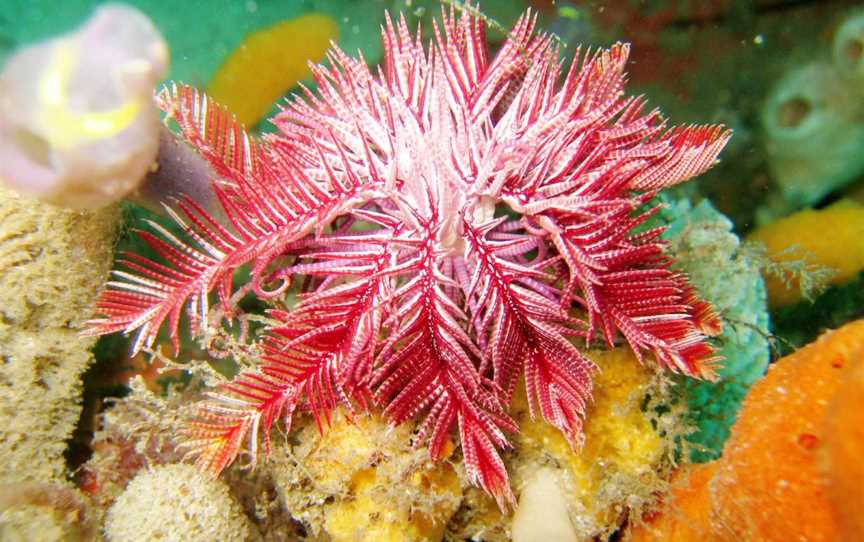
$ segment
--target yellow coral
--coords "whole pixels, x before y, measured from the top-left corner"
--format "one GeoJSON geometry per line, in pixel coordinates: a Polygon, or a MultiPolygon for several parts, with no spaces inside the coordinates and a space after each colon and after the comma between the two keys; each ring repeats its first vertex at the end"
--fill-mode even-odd
{"type": "Polygon", "coordinates": [[[336,22],[326,15],[313,13],[279,23],[248,35],[220,67],[209,83],[208,92],[216,101],[228,107],[244,125],[254,125],[266,114],[277,100],[298,82],[310,76],[307,61],[320,62],[332,41],[336,41],[338,30],[336,22]]]}
{"type": "MultiPolygon", "coordinates": [[[[772,260],[779,263],[801,260],[805,261],[805,271],[819,267],[830,268],[835,272],[830,280],[830,284],[841,284],[856,276],[864,267],[864,206],[849,200],[843,200],[822,210],[804,210],[760,228],[750,235],[750,239],[763,243],[767,248],[767,253],[772,260]]],[[[788,285],[781,279],[775,276],[766,276],[766,284],[770,306],[774,308],[791,305],[801,300],[801,289],[797,277],[788,277],[788,285]]]]}
{"type": "Polygon", "coordinates": [[[446,462],[433,463],[424,449],[413,450],[410,445],[411,427],[405,424],[392,429],[377,416],[360,416],[351,423],[341,413],[337,413],[330,428],[320,438],[314,426],[308,426],[298,435],[301,443],[294,451],[295,464],[277,456],[271,469],[278,489],[293,516],[304,521],[315,532],[323,529],[334,542],[373,540],[385,542],[437,541],[442,539],[446,523],[457,508],[462,498],[461,483],[452,465],[446,462]]]}

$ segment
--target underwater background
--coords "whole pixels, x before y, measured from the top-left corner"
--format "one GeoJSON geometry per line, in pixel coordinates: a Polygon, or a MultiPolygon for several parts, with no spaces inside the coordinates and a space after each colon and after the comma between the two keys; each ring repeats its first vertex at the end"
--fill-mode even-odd
{"type": "MultiPolygon", "coordinates": [[[[164,254],[136,233],[150,222],[173,236],[185,233],[160,207],[174,196],[207,189],[182,184],[127,187],[104,201],[84,187],[93,161],[74,161],[77,178],[47,195],[38,193],[15,154],[48,153],[55,140],[31,142],[16,123],[31,112],[29,75],[51,66],[46,59],[12,66],[21,49],[76,31],[105,2],[0,1],[0,181],[0,424],[0,540],[489,540],[864,540],[864,419],[864,55],[864,3],[848,0],[616,0],[610,1],[484,0],[477,9],[457,1],[385,0],[132,1],[163,39],[171,62],[147,75],[146,96],[170,80],[197,88],[232,113],[254,138],[279,132],[271,120],[303,86],[318,92],[308,63],[326,63],[331,42],[373,67],[383,63],[385,12],[432,38],[442,9],[468,10],[486,24],[485,42],[492,58],[527,8],[537,15],[537,31],[550,33],[564,66],[622,41],[632,46],[624,69],[627,95],[642,96],[673,125],[722,125],[733,132],[715,165],[688,182],[665,189],[650,201],[662,207],[636,231],[663,226],[664,254],[723,321],[709,342],[721,359],[715,381],[659,371],[620,341],[591,343],[585,354],[598,367],[577,446],[539,416],[524,389],[515,391],[508,413],[520,426],[503,458],[517,505],[508,509],[466,470],[458,437],[447,441],[433,462],[410,423],[393,426],[377,405],[361,416],[341,402],[319,432],[319,413],[298,412],[293,425],[274,427],[272,450],[250,470],[245,452],[218,477],[200,475],[183,448],[183,425],[204,392],[260,364],[269,308],[291,308],[309,292],[297,284],[276,300],[238,295],[237,306],[250,319],[197,336],[163,330],[143,350],[122,333],[82,337],[116,258],[129,251],[150,258],[164,254]]],[[[91,156],[121,152],[107,137],[80,151],[91,156]]],[[[227,285],[239,289],[255,272],[240,267],[227,285]]],[[[224,223],[216,197],[200,204],[224,223]]],[[[152,154],[134,177],[137,183],[153,162],[152,154]]],[[[93,71],[113,59],[110,54],[93,60],[93,71]]]]}

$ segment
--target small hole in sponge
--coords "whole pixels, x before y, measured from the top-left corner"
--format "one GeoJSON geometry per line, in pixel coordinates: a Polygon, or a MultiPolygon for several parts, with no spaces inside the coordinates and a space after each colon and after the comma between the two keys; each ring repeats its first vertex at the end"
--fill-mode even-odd
{"type": "Polygon", "coordinates": [[[812,450],[819,445],[819,438],[815,435],[807,433],[803,433],[799,435],[797,440],[799,445],[806,450],[812,450]]]}
{"type": "Polygon", "coordinates": [[[33,162],[48,169],[51,165],[50,157],[51,155],[51,149],[50,145],[45,139],[29,130],[22,128],[17,128],[14,133],[14,139],[23,154],[33,162]]]}
{"type": "Polygon", "coordinates": [[[800,97],[796,97],[788,100],[781,104],[777,112],[777,122],[779,126],[786,128],[794,128],[799,126],[806,118],[810,113],[812,109],[810,102],[800,97]]]}
{"type": "Polygon", "coordinates": [[[856,64],[861,61],[862,57],[864,57],[864,44],[861,39],[849,39],[844,45],[842,51],[845,58],[851,64],[856,64]]]}

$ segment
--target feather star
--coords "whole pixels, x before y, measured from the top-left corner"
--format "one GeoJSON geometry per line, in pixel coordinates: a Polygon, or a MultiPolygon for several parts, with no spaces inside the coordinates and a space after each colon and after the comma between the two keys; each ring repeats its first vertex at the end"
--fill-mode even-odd
{"type": "Polygon", "coordinates": [[[415,442],[427,444],[431,458],[441,458],[453,430],[457,431],[467,475],[507,509],[514,501],[501,453],[518,427],[506,412],[517,385],[525,385],[532,416],[543,416],[577,448],[595,366],[576,346],[598,338],[610,345],[623,340],[637,353],[674,372],[710,379],[718,359],[707,338],[719,332],[720,322],[708,304],[698,299],[684,275],[670,268],[659,228],[639,228],[656,210],[649,202],[660,189],[685,181],[712,166],[731,133],[721,126],[667,127],[659,112],[623,92],[629,47],[619,43],[609,49],[577,54],[568,70],[561,65],[553,38],[535,31],[536,16],[523,14],[495,56],[488,58],[483,21],[471,5],[460,14],[445,10],[428,46],[410,33],[404,20],[385,20],[383,65],[373,72],[362,58],[351,58],[334,45],[326,66],[312,67],[318,90],[292,100],[273,120],[278,134],[250,137],[228,112],[191,87],[172,85],[157,94],[157,104],[178,123],[182,137],[213,167],[215,189],[227,220],[217,221],[189,198],[179,200],[170,214],[186,234],[181,238],[155,223],[140,235],[161,257],[159,262],[128,252],[98,301],[99,317],[89,322],[89,334],[137,333],[133,350],[151,346],[165,323],[177,349],[180,314],[187,313],[192,333],[200,332],[217,302],[225,315],[239,295],[232,288],[233,271],[248,264],[251,278],[240,294],[250,291],[262,298],[279,298],[298,276],[305,281],[296,307],[269,312],[279,323],[266,331],[261,362],[207,396],[182,437],[202,468],[218,474],[242,452],[254,458],[260,445],[269,453],[271,426],[280,419],[289,427],[295,410],[312,412],[319,424],[335,406],[378,404],[392,424],[418,419],[415,442]]]}

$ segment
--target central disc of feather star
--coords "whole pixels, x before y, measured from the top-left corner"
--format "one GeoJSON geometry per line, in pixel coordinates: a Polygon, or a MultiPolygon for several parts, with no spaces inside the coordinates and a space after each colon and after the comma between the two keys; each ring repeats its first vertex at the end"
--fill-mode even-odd
{"type": "Polygon", "coordinates": [[[176,202],[171,214],[186,234],[181,238],[155,223],[139,235],[160,255],[157,261],[126,253],[98,302],[99,317],[89,323],[90,334],[137,333],[134,351],[151,346],[165,323],[177,349],[180,314],[188,311],[191,333],[198,333],[215,311],[230,316],[234,301],[249,291],[278,305],[289,283],[302,284],[297,306],[269,312],[279,323],[267,331],[259,367],[245,371],[204,399],[182,438],[201,467],[217,474],[242,452],[254,458],[260,443],[268,452],[270,427],[280,418],[289,426],[295,410],[311,411],[320,422],[333,407],[378,404],[393,424],[418,418],[417,443],[426,443],[432,458],[440,458],[453,430],[457,428],[467,475],[506,508],[514,502],[500,451],[509,447],[507,435],[519,430],[506,411],[517,384],[524,382],[532,414],[544,417],[577,447],[594,365],[578,347],[598,338],[611,345],[620,341],[672,371],[710,379],[717,358],[707,338],[719,332],[720,322],[707,304],[697,299],[685,276],[671,269],[658,228],[639,228],[656,210],[649,203],[656,192],[711,168],[731,133],[720,126],[667,127],[658,111],[645,111],[644,100],[623,95],[628,45],[578,55],[568,70],[559,63],[553,39],[534,32],[535,20],[529,12],[518,21],[495,56],[487,59],[483,22],[471,5],[460,13],[446,11],[426,49],[401,20],[384,27],[384,64],[375,70],[335,48],[329,54],[329,67],[313,67],[318,89],[292,101],[272,120],[280,132],[258,139],[247,135],[228,112],[190,87],[173,85],[157,95],[157,104],[178,123],[182,136],[213,167],[213,186],[227,219],[215,220],[189,197],[176,202]],[[250,282],[238,292],[231,289],[234,270],[249,264],[250,282]]]}

